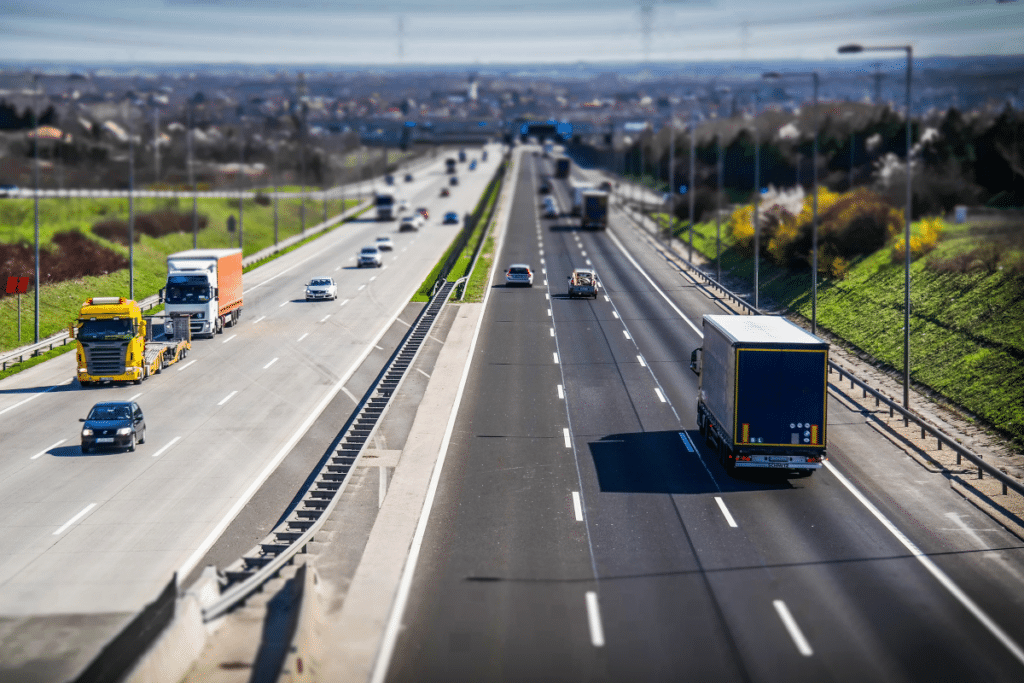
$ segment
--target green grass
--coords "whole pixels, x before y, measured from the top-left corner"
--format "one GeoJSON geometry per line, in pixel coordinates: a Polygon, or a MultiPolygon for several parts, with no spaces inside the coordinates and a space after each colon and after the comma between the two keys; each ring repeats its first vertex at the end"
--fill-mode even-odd
{"type": "Polygon", "coordinates": [[[478,260],[468,281],[463,301],[470,303],[478,303],[482,301],[489,282],[489,278],[494,259],[495,245],[493,235],[489,233],[480,251],[478,260]]]}
{"type": "MultiPolygon", "coordinates": [[[[40,292],[40,338],[44,338],[66,327],[76,316],[83,301],[92,296],[129,296],[128,270],[124,269],[99,277],[87,277],[42,286],[40,292]]],[[[63,231],[76,230],[115,251],[128,256],[128,247],[102,239],[91,232],[92,225],[102,219],[127,219],[128,199],[62,199],[40,200],[40,243],[43,250],[51,245],[53,235],[63,231]]],[[[192,233],[177,233],[155,238],[143,234],[135,246],[134,297],[140,300],[155,293],[164,285],[166,255],[192,247],[192,233]]],[[[198,210],[209,218],[208,228],[198,232],[198,248],[237,247],[238,233],[228,233],[225,222],[229,215],[237,215],[238,200],[220,199],[200,199],[198,210]]],[[[22,337],[18,340],[17,297],[10,296],[0,299],[0,351],[33,342],[34,298],[31,291],[22,297],[22,337]]],[[[33,201],[6,199],[0,203],[0,243],[31,243],[33,238],[33,201]]],[[[249,255],[274,244],[273,206],[260,206],[253,200],[244,203],[244,254],[249,255]]],[[[279,240],[300,233],[300,200],[280,200],[279,205],[279,240]]],[[[167,209],[183,212],[191,212],[191,199],[138,199],[134,202],[136,214],[167,209]]],[[[307,202],[306,225],[310,227],[318,223],[322,214],[320,202],[307,202]]],[[[338,213],[342,203],[336,200],[329,203],[329,216],[338,213]]],[[[346,200],[346,208],[355,205],[356,199],[346,200]]]]}
{"type": "MultiPolygon", "coordinates": [[[[979,270],[963,273],[942,273],[927,267],[928,256],[914,259],[911,269],[911,379],[963,409],[1020,446],[1024,446],[1024,277],[1010,268],[993,272],[979,270]]],[[[864,351],[894,371],[903,372],[904,269],[893,261],[888,247],[853,262],[845,280],[818,279],[817,324],[859,351],[864,351]]],[[[790,271],[776,267],[765,257],[761,258],[761,300],[770,300],[809,320],[812,313],[809,270],[790,271]]],[[[748,292],[753,285],[753,259],[734,250],[723,229],[722,270],[726,277],[743,281],[748,292]]],[[[964,226],[949,226],[933,255],[945,258],[976,248],[980,241],[964,226]]],[[[694,247],[714,264],[714,223],[696,225],[694,247]]],[[[1012,262],[1021,255],[1011,252],[1006,258],[1012,262]]]]}

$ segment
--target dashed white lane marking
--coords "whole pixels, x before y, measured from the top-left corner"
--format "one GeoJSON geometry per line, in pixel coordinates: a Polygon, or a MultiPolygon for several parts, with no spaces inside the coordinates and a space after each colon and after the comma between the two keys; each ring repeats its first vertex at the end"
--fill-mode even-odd
{"type": "Polygon", "coordinates": [[[587,256],[587,252],[584,250],[582,250],[581,253],[581,255],[585,257],[587,256]]]}
{"type": "Polygon", "coordinates": [[[273,365],[278,359],[278,357],[275,357],[264,366],[263,367],[264,370],[267,369],[273,365]]]}
{"type": "Polygon", "coordinates": [[[307,337],[309,333],[305,333],[297,339],[297,343],[302,341],[305,337],[307,337]]]}
{"type": "Polygon", "coordinates": [[[554,363],[557,364],[559,363],[559,359],[558,354],[557,352],[553,352],[553,355],[554,363]]]}
{"type": "Polygon", "coordinates": [[[579,492],[573,490],[572,495],[572,500],[575,517],[576,521],[583,521],[581,502],[579,492]]]}
{"type": "Polygon", "coordinates": [[[889,520],[834,466],[826,461],[824,465],[865,507],[924,567],[940,584],[984,625],[991,634],[996,637],[1019,662],[1024,664],[1024,650],[999,627],[962,589],[889,520]]]}
{"type": "Polygon", "coordinates": [[[180,367],[178,370],[180,372],[184,370],[196,362],[196,360],[192,360],[180,367]]]}
{"type": "Polygon", "coordinates": [[[179,441],[181,436],[175,437],[156,452],[151,456],[154,458],[158,457],[164,453],[172,447],[175,443],[179,441]]]}
{"type": "Polygon", "coordinates": [[[546,268],[542,268],[542,273],[546,275],[547,273],[546,268]]]}
{"type": "Polygon", "coordinates": [[[346,388],[348,387],[342,387],[341,391],[345,393],[353,402],[358,403],[359,403],[359,401],[355,395],[351,393],[352,392],[346,388]]]}
{"type": "Polygon", "coordinates": [[[341,266],[339,266],[335,268],[335,272],[338,272],[336,271],[340,270],[341,266]]]}
{"type": "Polygon", "coordinates": [[[644,359],[641,355],[637,355],[637,358],[639,363],[642,367],[646,367],[646,363],[644,359]]]}
{"type": "Polygon", "coordinates": [[[371,278],[370,276],[369,282],[373,282],[377,277],[378,276],[372,276],[371,278]]]}
{"type": "Polygon", "coordinates": [[[290,303],[290,301],[285,301],[278,306],[281,307],[282,307],[290,303]]]}
{"type": "Polygon", "coordinates": [[[423,375],[428,378],[430,378],[430,375],[421,369],[417,368],[418,373],[419,372],[423,375]]]}
{"type": "Polygon", "coordinates": [[[143,394],[143,392],[139,392],[130,397],[129,397],[128,401],[133,401],[143,394]]]}
{"type": "Polygon", "coordinates": [[[563,428],[563,435],[564,443],[567,448],[571,446],[571,439],[570,434],[568,428],[563,428]]]}
{"type": "Polygon", "coordinates": [[[551,310],[549,307],[547,310],[547,314],[550,318],[551,316],[551,310]]]}
{"type": "Polygon", "coordinates": [[[564,400],[564,392],[563,385],[559,384],[558,386],[557,384],[557,392],[559,399],[560,399],[564,400]]]}
{"type": "Polygon", "coordinates": [[[542,256],[543,256],[544,252],[544,249],[540,248],[542,249],[539,249],[539,255],[542,256]]]}
{"type": "Polygon", "coordinates": [[[717,504],[730,527],[737,528],[738,526],[727,507],[724,501],[721,497],[716,496],[715,500],[717,504]]]}
{"type": "Polygon", "coordinates": [[[598,603],[596,592],[588,591],[586,594],[586,603],[588,615],[588,621],[592,644],[596,647],[601,647],[605,644],[598,603]]]}
{"type": "Polygon", "coordinates": [[[97,505],[95,503],[91,503],[52,534],[55,535],[59,535],[69,528],[72,525],[83,517],[97,505]]]}
{"type": "Polygon", "coordinates": [[[545,277],[543,285],[544,284],[546,287],[549,284],[547,279],[545,277]]]}
{"type": "Polygon", "coordinates": [[[585,261],[588,266],[592,266],[592,263],[590,259],[589,258],[585,261]]]}
{"type": "Polygon", "coordinates": [[[340,302],[339,307],[341,307],[345,305],[350,301],[349,299],[345,299],[340,302]]]}
{"type": "Polygon", "coordinates": [[[262,316],[256,319],[257,320],[252,321],[252,324],[255,324],[263,320],[267,316],[262,316]]]}
{"type": "Polygon", "coordinates": [[[613,310],[612,313],[614,318],[619,319],[619,316],[617,312],[613,310]]]}
{"type": "Polygon", "coordinates": [[[554,329],[553,327],[549,329],[550,335],[548,336],[554,337],[554,329]]]}
{"type": "Polygon", "coordinates": [[[679,435],[687,451],[691,453],[695,453],[696,451],[687,434],[683,432],[679,432],[679,435]]]}
{"type": "Polygon", "coordinates": [[[225,344],[237,337],[237,335],[231,335],[231,336],[227,338],[222,341],[222,344],[225,344]]]}
{"type": "Polygon", "coordinates": [[[32,456],[31,456],[30,460],[34,460],[37,459],[49,451],[67,441],[67,439],[62,439],[49,447],[38,453],[32,456]]]}
{"type": "MultiPolygon", "coordinates": [[[[546,300],[550,300],[550,294],[546,292],[545,294],[545,298],[546,300]]],[[[545,285],[547,284],[545,281],[545,285]]]]}
{"type": "Polygon", "coordinates": [[[604,295],[604,298],[606,302],[610,302],[610,298],[606,295],[604,295]]]}
{"type": "Polygon", "coordinates": [[[365,284],[363,284],[359,286],[357,291],[362,291],[367,285],[365,284]]]}
{"type": "Polygon", "coordinates": [[[543,266],[545,263],[545,259],[541,258],[540,261],[540,262],[543,266]]]}
{"type": "Polygon", "coordinates": [[[216,405],[221,406],[222,406],[232,398],[239,392],[237,390],[232,392],[223,399],[216,405]]]}
{"type": "Polygon", "coordinates": [[[657,387],[654,388],[655,392],[657,395],[660,401],[664,403],[668,401],[667,400],[661,389],[657,387]]]}
{"type": "Polygon", "coordinates": [[[628,331],[627,330],[623,330],[624,337],[628,340],[632,339],[628,331]]]}
{"type": "Polygon", "coordinates": [[[34,399],[59,387],[69,384],[72,380],[70,379],[66,381],[50,387],[43,391],[33,395],[7,408],[0,410],[0,415],[7,412],[34,399]]]}
{"type": "Polygon", "coordinates": [[[331,316],[331,314],[328,314],[318,322],[322,323],[329,319],[331,316]]]}
{"type": "Polygon", "coordinates": [[[801,655],[808,657],[813,656],[813,651],[784,602],[780,600],[774,600],[773,603],[775,609],[794,642],[801,655]]]}

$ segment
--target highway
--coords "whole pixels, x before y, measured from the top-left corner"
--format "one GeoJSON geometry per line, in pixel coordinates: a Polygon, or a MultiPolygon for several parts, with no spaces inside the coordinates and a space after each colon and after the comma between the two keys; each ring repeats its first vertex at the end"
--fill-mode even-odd
{"type": "MultiPolygon", "coordinates": [[[[359,219],[244,275],[245,313],[237,325],[211,340],[195,340],[187,360],[140,384],[84,390],[72,381],[76,361],[71,353],[0,381],[0,548],[0,641],[17,638],[29,619],[38,632],[58,636],[72,614],[77,638],[94,626],[91,656],[116,625],[151,601],[174,574],[188,575],[239,511],[394,322],[461,227],[441,224],[444,211],[471,212],[501,157],[495,147],[474,173],[460,165],[460,183],[447,199],[438,197],[440,187],[449,185],[440,160],[409,183],[397,183],[396,190],[414,206],[429,206],[432,216],[418,233],[397,233],[397,223],[359,219]],[[146,442],[133,453],[104,451],[81,454],[78,421],[96,401],[136,399],[146,414],[146,442]],[[392,236],[395,246],[380,269],[356,269],[355,253],[383,233],[392,236]],[[333,276],[338,284],[338,301],[305,302],[304,286],[313,276],[333,276]]],[[[0,646],[7,664],[11,648],[0,646]]]]}
{"type": "MultiPolygon", "coordinates": [[[[829,399],[829,464],[809,479],[759,473],[728,476],[696,430],[696,378],[687,367],[691,350],[701,345],[701,315],[725,311],[667,261],[615,210],[608,232],[579,232],[573,218],[541,219],[538,210],[537,178],[552,171],[547,161],[524,154],[512,211],[462,402],[430,515],[395,649],[384,674],[389,681],[483,680],[490,681],[823,681],[1018,681],[1024,679],[1024,543],[952,491],[944,477],[921,467],[866,423],[873,408],[833,386],[829,399]],[[597,301],[565,298],[566,275],[580,265],[594,265],[604,289],[597,301]],[[537,277],[532,288],[504,287],[503,268],[514,261],[532,264],[537,277]]],[[[567,186],[555,181],[557,201],[568,210],[567,186]]]]}

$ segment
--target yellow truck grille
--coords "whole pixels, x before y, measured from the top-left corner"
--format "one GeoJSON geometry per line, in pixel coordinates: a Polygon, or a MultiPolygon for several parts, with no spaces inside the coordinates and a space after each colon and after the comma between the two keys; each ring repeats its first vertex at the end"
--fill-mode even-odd
{"type": "Polygon", "coordinates": [[[120,375],[125,373],[125,359],[128,342],[105,342],[101,344],[89,343],[82,343],[89,375],[97,376],[114,375],[120,375]]]}

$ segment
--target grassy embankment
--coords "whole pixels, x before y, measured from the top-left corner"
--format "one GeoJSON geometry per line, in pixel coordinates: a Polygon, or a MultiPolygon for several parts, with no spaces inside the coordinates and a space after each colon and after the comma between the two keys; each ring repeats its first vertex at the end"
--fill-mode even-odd
{"type": "MultiPolygon", "coordinates": [[[[979,266],[964,272],[945,272],[927,264],[969,253],[979,246],[979,239],[971,234],[970,224],[947,226],[934,252],[915,259],[911,268],[911,378],[1013,440],[1018,447],[1024,446],[1024,277],[1012,267],[1024,254],[1013,248],[1003,253],[1005,267],[991,271],[979,266]]],[[[856,349],[866,352],[892,370],[903,372],[904,273],[902,263],[893,263],[891,247],[887,247],[853,262],[844,280],[819,279],[817,324],[856,349]]],[[[780,269],[762,256],[760,280],[762,300],[768,299],[810,320],[811,313],[809,271],[796,272],[780,269]]],[[[722,276],[753,285],[753,259],[732,249],[732,241],[724,221],[722,227],[722,276]]],[[[694,246],[714,267],[716,225],[712,222],[695,225],[694,246]]],[[[680,239],[689,240],[686,230],[677,233],[680,239]]],[[[919,224],[913,224],[912,233],[919,233],[919,224]]]]}
{"type": "MultiPolygon", "coordinates": [[[[127,220],[128,199],[76,199],[46,199],[40,201],[40,243],[42,249],[56,248],[51,239],[57,233],[76,230],[100,244],[127,257],[128,246],[94,235],[91,227],[100,220],[127,220]]],[[[44,338],[66,327],[75,317],[82,302],[90,296],[128,296],[128,269],[122,269],[105,275],[86,277],[43,285],[40,292],[40,337],[44,338]]],[[[157,238],[140,234],[134,250],[135,270],[134,287],[136,300],[156,293],[164,284],[166,254],[192,248],[192,233],[174,233],[157,238]]],[[[201,248],[237,247],[238,233],[228,233],[226,223],[229,215],[237,216],[238,203],[236,199],[199,199],[198,212],[208,218],[208,227],[198,232],[197,246],[201,248]]],[[[9,349],[31,342],[33,335],[34,299],[31,292],[21,297],[22,337],[18,341],[17,298],[9,295],[0,301],[0,349],[9,349]]],[[[0,202],[0,243],[31,243],[33,239],[33,201],[8,199],[0,202]]],[[[254,199],[244,202],[244,254],[249,255],[274,244],[273,204],[260,205],[254,199]]],[[[300,210],[301,200],[279,200],[279,240],[301,232],[300,210]]],[[[134,200],[136,215],[165,209],[190,214],[192,202],[187,199],[138,199],[134,200]]],[[[322,210],[318,203],[314,212],[307,201],[307,227],[317,224],[322,210]]],[[[341,209],[341,201],[335,200],[329,203],[329,214],[334,215],[341,209]]],[[[346,207],[355,205],[353,200],[346,200],[346,207]]]]}

